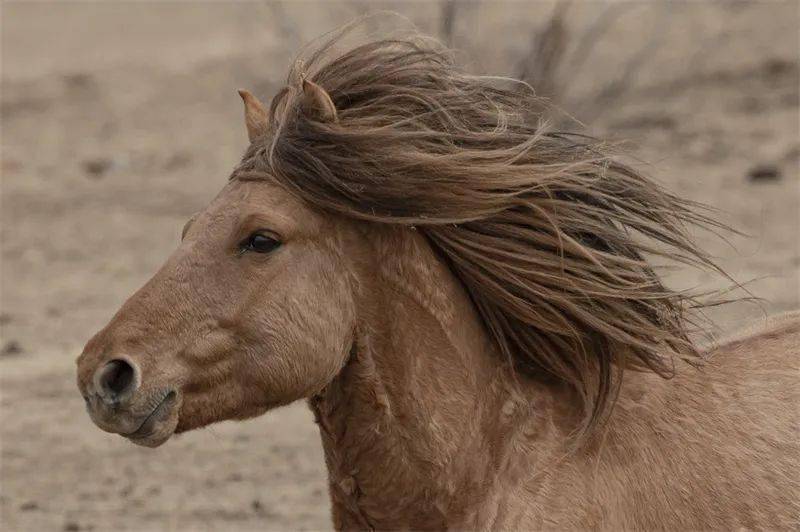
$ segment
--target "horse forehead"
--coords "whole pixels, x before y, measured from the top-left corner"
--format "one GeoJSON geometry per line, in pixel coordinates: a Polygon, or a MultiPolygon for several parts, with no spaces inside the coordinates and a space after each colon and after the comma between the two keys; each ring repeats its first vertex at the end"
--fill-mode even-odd
{"type": "Polygon", "coordinates": [[[241,181],[233,179],[229,182],[205,210],[202,217],[204,225],[218,231],[228,231],[238,226],[246,225],[252,221],[258,221],[286,238],[295,238],[299,237],[314,238],[328,237],[337,234],[338,227],[334,219],[307,205],[278,184],[267,181],[241,181]]]}
{"type": "Polygon", "coordinates": [[[310,210],[281,186],[268,180],[258,181],[246,181],[235,179],[228,182],[209,206],[209,210],[231,213],[248,209],[273,211],[308,215],[310,210]]]}

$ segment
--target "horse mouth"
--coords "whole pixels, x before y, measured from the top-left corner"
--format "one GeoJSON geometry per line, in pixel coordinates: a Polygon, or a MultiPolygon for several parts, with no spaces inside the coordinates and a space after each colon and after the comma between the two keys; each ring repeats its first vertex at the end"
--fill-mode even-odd
{"type": "Polygon", "coordinates": [[[121,434],[135,444],[148,447],[158,447],[167,441],[175,431],[178,420],[177,412],[178,400],[177,391],[171,390],[165,393],[165,394],[151,412],[145,418],[137,429],[133,432],[121,434]]]}

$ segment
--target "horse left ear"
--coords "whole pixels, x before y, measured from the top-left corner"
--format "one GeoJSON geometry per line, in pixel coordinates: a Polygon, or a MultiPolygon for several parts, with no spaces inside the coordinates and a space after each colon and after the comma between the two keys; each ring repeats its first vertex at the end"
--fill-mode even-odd
{"type": "Polygon", "coordinates": [[[321,122],[335,122],[337,119],[337,112],[334,104],[328,93],[320,86],[304,78],[302,82],[303,98],[302,105],[305,112],[315,119],[321,122]]]}
{"type": "Polygon", "coordinates": [[[240,88],[238,92],[244,103],[245,109],[245,118],[249,141],[252,142],[258,137],[265,133],[268,127],[268,114],[263,105],[253,94],[248,91],[240,88]]]}

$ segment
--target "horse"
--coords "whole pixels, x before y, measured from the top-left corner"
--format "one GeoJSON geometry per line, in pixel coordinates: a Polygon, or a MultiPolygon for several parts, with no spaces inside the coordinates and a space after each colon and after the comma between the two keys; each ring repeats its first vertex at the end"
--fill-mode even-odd
{"type": "Polygon", "coordinates": [[[158,447],[175,435],[224,420],[244,420],[299,400],[306,400],[320,432],[328,473],[333,525],[338,529],[623,529],[796,528],[798,524],[798,366],[800,314],[786,315],[726,341],[702,342],[702,297],[664,284],[656,259],[722,271],[691,238],[690,229],[721,227],[702,206],[671,193],[635,169],[607,142],[553,128],[540,119],[546,104],[526,84],[507,79],[470,75],[435,41],[414,35],[368,42],[338,53],[333,39],[291,67],[286,83],[267,106],[242,89],[249,146],[219,194],[185,224],[179,248],[87,344],[77,361],[77,383],[93,423],[138,445],[158,447]]]}

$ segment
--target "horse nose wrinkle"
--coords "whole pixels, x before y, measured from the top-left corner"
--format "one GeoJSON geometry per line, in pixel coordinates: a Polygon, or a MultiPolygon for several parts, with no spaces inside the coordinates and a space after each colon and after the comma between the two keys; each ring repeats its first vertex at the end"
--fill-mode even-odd
{"type": "Polygon", "coordinates": [[[93,379],[95,389],[102,400],[107,404],[117,406],[129,400],[140,384],[140,374],[138,366],[127,358],[115,358],[99,368],[95,373],[93,379]]]}

